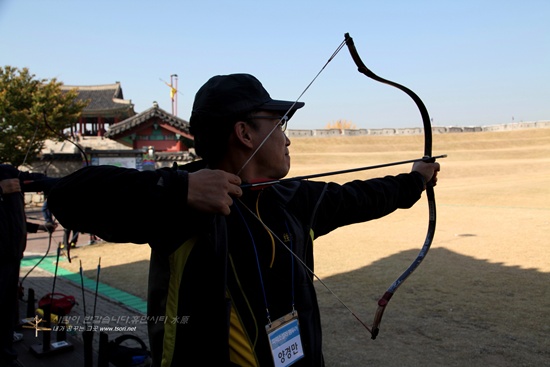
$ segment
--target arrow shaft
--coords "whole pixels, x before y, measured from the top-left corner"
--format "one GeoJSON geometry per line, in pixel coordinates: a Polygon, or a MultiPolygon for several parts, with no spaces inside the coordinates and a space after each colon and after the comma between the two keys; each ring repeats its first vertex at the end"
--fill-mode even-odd
{"type": "Polygon", "coordinates": [[[240,188],[253,188],[270,185],[293,181],[312,179],[314,178],[331,176],[336,175],[356,172],[369,170],[387,167],[400,165],[435,159],[444,158],[448,155],[440,155],[438,156],[406,160],[375,165],[370,166],[358,167],[349,169],[327,172],[320,173],[308,175],[298,176],[290,178],[284,179],[273,180],[261,182],[243,184],[240,188]]]}

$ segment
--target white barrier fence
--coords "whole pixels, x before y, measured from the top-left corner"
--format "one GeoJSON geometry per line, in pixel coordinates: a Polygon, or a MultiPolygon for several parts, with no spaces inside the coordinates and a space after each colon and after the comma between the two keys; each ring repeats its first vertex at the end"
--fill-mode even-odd
{"type": "MultiPolygon", "coordinates": [[[[324,137],[347,136],[359,136],[363,135],[380,136],[407,135],[422,135],[424,128],[393,128],[371,129],[319,129],[311,130],[291,129],[287,130],[287,135],[292,138],[301,137],[324,137]]],[[[482,126],[451,126],[447,127],[437,126],[432,127],[432,132],[441,134],[446,133],[479,132],[488,131],[492,132],[497,131],[508,131],[524,129],[539,128],[550,128],[550,121],[535,121],[533,122],[522,122],[482,126]]]]}

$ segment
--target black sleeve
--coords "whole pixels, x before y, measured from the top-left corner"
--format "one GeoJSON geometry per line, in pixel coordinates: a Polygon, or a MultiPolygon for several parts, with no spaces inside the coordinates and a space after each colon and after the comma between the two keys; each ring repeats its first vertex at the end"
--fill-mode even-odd
{"type": "Polygon", "coordinates": [[[108,241],[117,242],[149,243],[155,241],[174,241],[178,231],[185,230],[185,224],[190,214],[186,211],[187,189],[187,172],[170,169],[160,169],[153,171],[142,171],[111,166],[89,166],[81,169],[59,180],[50,191],[48,198],[48,207],[64,227],[82,232],[95,234],[108,241]]]}
{"type": "Polygon", "coordinates": [[[39,228],[39,224],[34,223],[30,222],[26,222],[26,229],[28,233],[37,233],[39,228]]]}
{"type": "Polygon", "coordinates": [[[43,191],[41,190],[36,190],[37,186],[33,184],[35,183],[34,182],[45,178],[47,177],[43,174],[39,173],[34,173],[30,172],[20,171],[17,177],[20,181],[21,187],[23,191],[30,192],[34,192],[43,191]]]}
{"type": "Polygon", "coordinates": [[[316,200],[310,203],[315,205],[313,210],[312,227],[316,237],[323,235],[339,227],[355,223],[363,222],[385,216],[400,208],[409,208],[418,201],[424,188],[424,183],[421,174],[412,171],[412,173],[367,180],[363,181],[357,180],[341,185],[334,183],[315,185],[314,190],[316,200]]]}
{"type": "Polygon", "coordinates": [[[59,178],[50,178],[42,175],[42,177],[36,177],[32,179],[26,179],[21,181],[22,192],[43,192],[47,196],[51,190],[51,189],[59,180],[59,178]]]}

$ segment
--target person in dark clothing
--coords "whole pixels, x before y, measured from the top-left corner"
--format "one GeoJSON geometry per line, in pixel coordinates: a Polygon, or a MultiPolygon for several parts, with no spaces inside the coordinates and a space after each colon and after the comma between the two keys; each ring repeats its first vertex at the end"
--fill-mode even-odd
{"type": "Polygon", "coordinates": [[[44,219],[46,223],[54,223],[53,217],[48,207],[47,198],[45,198],[41,209],[42,214],[44,219]]]}
{"type": "Polygon", "coordinates": [[[148,298],[148,316],[149,336],[154,366],[214,365],[219,366],[287,366],[323,366],[321,322],[313,281],[313,240],[342,226],[383,217],[400,208],[409,208],[419,199],[428,182],[435,184],[439,163],[416,162],[410,173],[342,184],[312,181],[289,181],[252,190],[242,184],[279,179],[286,176],[290,169],[289,140],[284,132],[287,122],[305,103],[273,100],[258,80],[250,74],[232,74],[212,77],[196,94],[190,122],[196,150],[201,159],[178,168],[140,171],[109,166],[86,167],[60,180],[49,195],[50,209],[62,224],[83,232],[97,233],[105,241],[147,243],[151,246],[148,298]],[[71,205],[72,199],[81,192],[87,193],[82,204],[91,209],[82,214],[71,205]]]}
{"type": "Polygon", "coordinates": [[[13,347],[14,333],[19,320],[18,297],[18,289],[20,264],[26,245],[27,232],[34,233],[40,230],[51,232],[55,230],[55,224],[40,224],[28,222],[24,210],[24,199],[23,192],[32,192],[47,191],[56,180],[48,179],[44,174],[24,172],[20,171],[11,165],[0,164],[0,314],[6,316],[0,324],[0,366],[11,366],[17,358],[17,354],[13,347]]]}

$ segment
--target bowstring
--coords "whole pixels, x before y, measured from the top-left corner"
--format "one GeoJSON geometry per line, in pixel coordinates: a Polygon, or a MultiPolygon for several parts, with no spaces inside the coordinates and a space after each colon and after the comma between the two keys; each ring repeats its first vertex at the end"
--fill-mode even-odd
{"type": "Polygon", "coordinates": [[[28,158],[28,156],[36,138],[36,136],[38,132],[39,127],[38,123],[36,123],[36,127],[32,138],[27,149],[24,159],[21,165],[22,166],[24,166],[25,165],[28,158]]]}
{"type": "MultiPolygon", "coordinates": [[[[85,161],[87,166],[91,165],[90,164],[86,154],[82,148],[71,140],[65,137],[50,126],[47,120],[47,115],[45,110],[42,111],[42,116],[45,126],[50,130],[57,136],[64,140],[68,141],[77,147],[85,161]]],[[[19,283],[20,287],[21,287],[26,279],[35,269],[48,255],[50,251],[53,237],[53,232],[49,232],[48,246],[44,255],[40,258],[38,262],[34,264],[30,270],[26,273],[19,283]]],[[[39,128],[39,124],[37,122],[34,133],[28,148],[25,155],[23,162],[20,166],[24,166],[36,137],[39,128]]],[[[71,262],[70,251],[70,245],[67,249],[67,257],[69,262],[71,262]]],[[[59,247],[58,249],[57,262],[59,261],[59,247]]],[[[55,286],[55,278],[58,276],[55,273],[54,280],[54,288],[55,286]]],[[[19,171],[18,178],[21,172],[19,171]]],[[[20,193],[24,196],[23,192],[20,193]]]]}
{"type": "Polygon", "coordinates": [[[274,237],[296,260],[318,281],[322,284],[324,288],[328,290],[331,294],[343,307],[347,309],[356,320],[372,335],[372,331],[370,327],[362,321],[352,309],[333,291],[328,286],[320,277],[316,275],[312,269],[294,252],[281,240],[273,230],[266,225],[258,215],[251,210],[248,206],[243,203],[241,199],[237,199],[240,204],[274,237]]]}
{"type": "Polygon", "coordinates": [[[328,65],[336,56],[340,51],[346,44],[346,39],[340,43],[340,44],[318,72],[296,99],[290,107],[285,113],[279,120],[277,124],[272,129],[261,142],[259,145],[253,152],[238,171],[235,175],[239,175],[257,153],[259,150],[266,142],[273,133],[279,126],[281,122],[285,119],[302,97],[325,69],[328,65]]]}
{"type": "MultiPolygon", "coordinates": [[[[23,283],[31,272],[43,261],[48,254],[51,247],[52,238],[52,234],[49,232],[49,237],[48,246],[46,252],[40,259],[24,276],[19,282],[19,287],[21,290],[23,283]]],[[[36,123],[36,127],[34,131],[33,136],[28,146],[25,154],[24,159],[20,166],[24,167],[28,158],[30,151],[31,150],[37,135],[39,127],[38,123],[36,123]]],[[[21,195],[24,202],[24,197],[25,195],[23,191],[20,191],[21,195]]],[[[18,170],[18,179],[20,179],[21,171],[22,170],[18,170]]]]}
{"type": "MultiPolygon", "coordinates": [[[[242,206],[268,230],[279,243],[283,245],[283,246],[314,278],[318,280],[341,305],[348,310],[355,319],[372,335],[372,331],[370,327],[361,320],[353,310],[333,291],[326,284],[320,277],[315,274],[313,270],[308,267],[306,263],[285,244],[258,216],[239,199],[238,200],[242,206]]],[[[278,127],[283,119],[285,119],[299,101],[329,64],[336,56],[346,44],[346,40],[344,39],[309,83],[295,100],[291,106],[279,120],[254,151],[251,155],[244,163],[237,173],[238,176],[269,138],[278,127]]]]}

